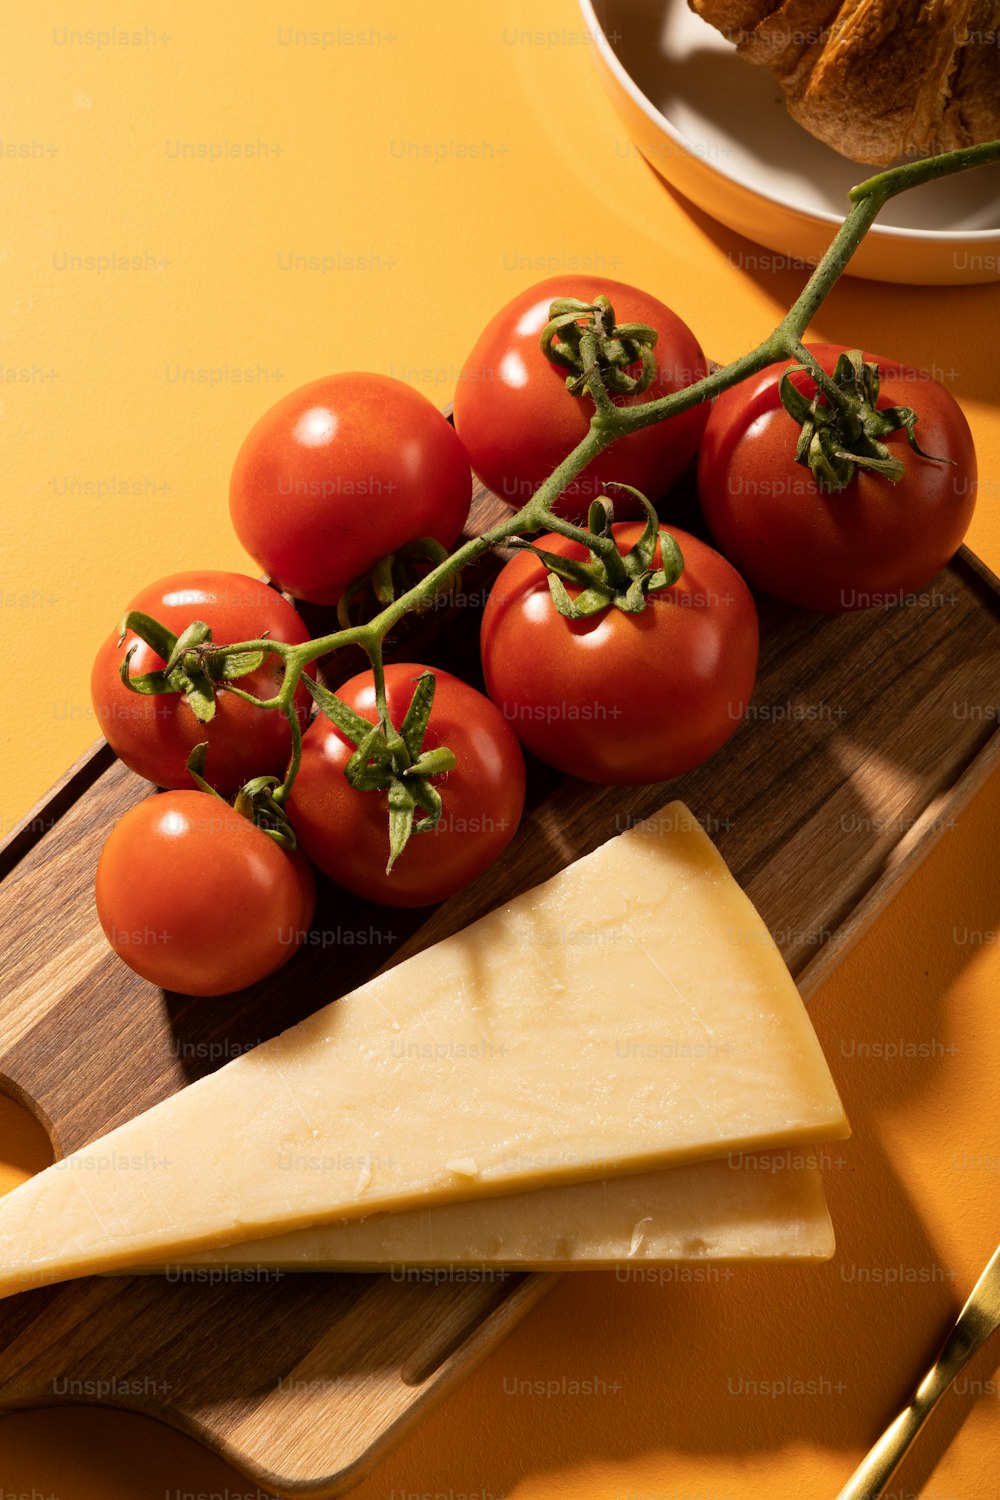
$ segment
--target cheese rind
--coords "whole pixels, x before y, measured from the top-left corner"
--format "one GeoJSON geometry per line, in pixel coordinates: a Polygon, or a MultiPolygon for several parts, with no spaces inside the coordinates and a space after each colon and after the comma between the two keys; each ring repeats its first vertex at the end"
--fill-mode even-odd
{"type": "Polygon", "coordinates": [[[844,1137],[847,1123],[805,1008],[761,918],[687,809],[676,802],[477,923],[403,963],[46,1170],[0,1202],[0,1296],[34,1285],[183,1255],[321,1223],[678,1165],[723,1154],[844,1137]]]}
{"type": "Polygon", "coordinates": [[[326,1224],[194,1255],[172,1265],[138,1269],[168,1271],[179,1279],[192,1268],[257,1268],[287,1271],[395,1271],[405,1268],[559,1270],[668,1265],[675,1262],[820,1261],[831,1258],[836,1244],[818,1167],[803,1153],[775,1153],[752,1157],[735,1156],[663,1171],[560,1186],[480,1201],[467,1201],[336,1224],[326,1224]]]}

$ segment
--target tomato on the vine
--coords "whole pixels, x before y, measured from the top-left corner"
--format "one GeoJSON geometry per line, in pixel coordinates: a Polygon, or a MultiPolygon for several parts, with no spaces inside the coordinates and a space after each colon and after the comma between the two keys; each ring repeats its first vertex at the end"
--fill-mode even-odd
{"type": "Polygon", "coordinates": [[[231,479],[229,508],[239,540],[272,580],[295,597],[321,604],[336,603],[345,588],[403,545],[428,536],[451,549],[468,515],[472,482],[468,459],[453,428],[428,399],[405,383],[381,374],[344,372],[312,382],[283,397],[258,420],[239,449],[231,479]]]}
{"type": "MultiPolygon", "coordinates": [[[[321,713],[304,736],[301,765],[286,808],[302,849],[319,868],[342,886],[374,901],[407,908],[439,902],[466,886],[500,855],[515,833],[523,808],[525,781],[524,761],[517,741],[494,704],[462,680],[435,669],[436,690],[424,742],[426,752],[446,745],[457,757],[453,770],[430,779],[443,799],[443,813],[435,829],[413,834],[388,875],[389,843],[387,793],[353,788],[343,772],[356,747],[321,713]]],[[[385,667],[386,701],[393,725],[402,724],[418,677],[427,669],[416,664],[399,663],[385,667]]],[[[373,676],[366,670],[337,689],[337,696],[372,724],[377,720],[373,676]]]]}
{"type": "MultiPolygon", "coordinates": [[[[708,374],[708,363],[693,333],[674,312],[652,295],[616,280],[573,273],[544,280],[516,296],[488,323],[464,364],[455,394],[453,419],[475,471],[495,494],[517,509],[524,505],[547,476],[586,436],[595,407],[590,395],[573,396],[566,388],[566,370],[546,358],[539,344],[554,299],[570,296],[587,302],[602,294],[610,299],[617,323],[641,323],[656,329],[656,377],[646,391],[612,397],[621,407],[652,401],[688,385],[708,374]]],[[[672,418],[623,437],[596,458],[568,488],[554,508],[561,515],[585,514],[590,501],[602,495],[608,480],[631,485],[658,503],[694,456],[708,413],[703,403],[672,418]]],[[[629,504],[623,492],[616,492],[615,502],[623,513],[629,504]]]]}
{"type": "MultiPolygon", "coordinates": [[[[876,410],[906,406],[918,414],[913,435],[928,458],[910,450],[903,428],[884,438],[887,448],[903,462],[905,473],[896,485],[881,474],[858,469],[843,491],[822,491],[809,468],[794,462],[800,426],[784,408],[779,395],[780,377],[796,360],[777,363],[722,393],[715,403],[702,440],[698,472],[700,501],[714,540],[754,588],[808,609],[835,611],[895,604],[928,585],[958,549],[970,522],[976,500],[977,464],[969,426],[957,402],[938,382],[922,371],[866,353],[863,359],[877,363],[881,380],[876,410]]],[[[842,345],[807,345],[827,374],[833,374],[842,345]]],[[[817,388],[809,374],[790,377],[810,402],[817,388]]]]}
{"type": "Polygon", "coordinates": [[[315,890],[311,869],[301,853],[289,853],[223,800],[199,790],[165,792],[138,803],[117,823],[106,840],[97,868],[96,893],[98,915],[110,945],[137,974],[167,990],[200,997],[227,994],[264,978],[285,963],[303,941],[313,917],[315,890]]]}
{"type": "MultiPolygon", "coordinates": [[[[255,775],[283,774],[291,749],[290,725],[279,711],[259,709],[225,690],[217,691],[214,717],[207,723],[200,722],[181,693],[144,696],[125,688],[118,671],[131,650],[130,675],[139,676],[162,669],[165,663],[152,647],[129,630],[120,646],[117,629],[104,642],[95,659],[91,681],[92,700],[100,728],[120,759],[132,770],[163,788],[185,789],[193,785],[185,763],[196,744],[208,742],[205,777],[219,792],[230,794],[255,775]]],[[[193,622],[201,619],[211,627],[213,644],[233,644],[266,636],[293,645],[310,639],[307,627],[288,600],[257,579],[231,572],[195,570],[166,577],[144,588],[130,603],[127,610],[148,614],[178,636],[193,622]]],[[[239,679],[234,686],[265,700],[279,693],[284,673],[281,657],[270,653],[255,671],[239,679]]],[[[304,723],[311,702],[304,686],[296,692],[296,710],[304,723]]]]}
{"type": "MultiPolygon", "coordinates": [[[[746,585],[729,563],[699,539],[671,527],[684,559],[684,569],[675,584],[649,595],[641,613],[628,613],[612,605],[587,619],[568,619],[556,611],[543,562],[530,551],[519,552],[501,571],[489,595],[482,622],[481,651],[487,690],[523,745],[547,763],[568,774],[599,783],[632,784],[665,780],[696,767],[722,746],[741,723],[754,687],[759,639],[756,609],[746,585]]],[[[540,549],[582,561],[590,559],[584,546],[555,533],[537,539],[540,549]]],[[[642,523],[615,523],[612,532],[623,556],[641,538],[642,523]]],[[[659,567],[659,543],[653,562],[659,567]]]]}

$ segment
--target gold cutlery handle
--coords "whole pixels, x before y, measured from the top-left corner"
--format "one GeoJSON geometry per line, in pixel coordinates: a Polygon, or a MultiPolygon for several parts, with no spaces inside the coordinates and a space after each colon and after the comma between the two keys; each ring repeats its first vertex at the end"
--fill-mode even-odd
{"type": "Polygon", "coordinates": [[[967,1362],[995,1328],[995,1323],[974,1313],[971,1298],[934,1363],[921,1382],[911,1401],[887,1429],[840,1492],[836,1500],[876,1500],[927,1420],[937,1402],[967,1362]]]}

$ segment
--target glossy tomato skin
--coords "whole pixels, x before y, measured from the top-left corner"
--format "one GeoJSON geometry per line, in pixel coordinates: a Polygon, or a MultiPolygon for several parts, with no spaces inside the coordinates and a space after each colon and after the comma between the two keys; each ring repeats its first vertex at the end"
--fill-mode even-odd
{"type": "MultiPolygon", "coordinates": [[[[596,616],[574,622],[559,615],[553,606],[542,562],[529,552],[520,552],[502,570],[489,596],[482,621],[481,650],[487,689],[524,746],[556,769],[589,781],[623,785],[667,780],[695,767],[721,747],[741,723],[755,682],[759,639],[757,615],[751,595],[736,571],[705,543],[676,528],[671,529],[686,562],[681,578],[670,588],[652,596],[642,613],[630,615],[613,606],[596,616]]],[[[555,533],[538,541],[543,549],[583,560],[583,547],[555,533]]],[[[639,539],[640,523],[615,523],[614,534],[623,555],[639,539]]]]}
{"type": "MultiPolygon", "coordinates": [[[[439,902],[466,886],[500,855],[515,833],[524,805],[525,767],[518,742],[495,706],[466,683],[435,668],[436,691],[424,749],[447,745],[457,756],[455,769],[432,780],[443,797],[443,817],[434,831],[413,835],[388,876],[384,873],[389,854],[387,793],[354,790],[342,774],[354,748],[323,714],[317,716],[304,738],[302,761],[287,808],[301,846],[314,863],[339,884],[371,900],[397,907],[415,907],[439,902]]],[[[387,702],[391,721],[398,727],[405,716],[421,666],[403,663],[385,668],[387,702]]],[[[336,690],[339,696],[364,717],[376,721],[375,698],[371,672],[363,672],[336,690]]]]}
{"type": "MultiPolygon", "coordinates": [[[[260,710],[227,692],[217,693],[215,718],[207,724],[200,723],[181,694],[142,696],[123,687],[118,670],[130,648],[136,647],[129,669],[136,676],[160,669],[166,664],[154,650],[129,631],[120,647],[116,628],[99,649],[91,675],[92,700],[101,730],[120,759],[131,769],[160,787],[186,790],[194,785],[185,764],[194,746],[207,740],[206,780],[226,796],[256,775],[283,775],[292,744],[287,720],[278,712],[260,710]]],[[[201,570],[168,576],[140,591],[126,608],[147,613],[179,635],[193,620],[204,620],[212,629],[213,642],[224,644],[260,638],[265,632],[277,640],[297,645],[309,639],[308,629],[291,604],[261,581],[236,573],[201,570]]],[[[280,689],[283,671],[279,657],[269,655],[258,670],[237,681],[237,686],[261,698],[272,698],[280,689]]],[[[296,694],[296,706],[303,724],[308,718],[310,699],[304,686],[296,694]]]]}
{"type": "MultiPolygon", "coordinates": [[[[952,396],[927,374],[866,352],[882,370],[878,407],[904,405],[917,411],[916,439],[926,453],[956,460],[953,466],[913,454],[902,430],[885,440],[907,469],[899,484],[859,470],[843,493],[822,494],[808,469],[793,462],[799,427],[781,405],[778,390],[780,375],[794,361],[782,361],[723,393],[715,402],[700,448],[698,480],[701,505],[715,542],[753,587],[806,609],[836,611],[897,604],[929,584],[956,551],[970,523],[976,499],[977,465],[969,424],[952,396]]],[[[826,371],[832,372],[843,345],[808,345],[826,371]]],[[[811,399],[816,386],[804,373],[792,378],[811,399]]]]}
{"type": "Polygon", "coordinates": [[[312,382],[288,394],[266,412],[248,434],[237,455],[230,484],[230,511],[239,540],[273,581],[297,598],[320,604],[336,603],[344,588],[406,542],[429,536],[451,549],[467,517],[471,498],[471,475],[468,459],[453,428],[429,400],[409,385],[381,374],[344,372],[312,382]]]}
{"type": "MultiPolygon", "coordinates": [[[[625,406],[657,399],[702,378],[709,370],[704,354],[691,330],[657,298],[629,285],[601,277],[572,274],[550,278],[531,287],[509,302],[487,325],[465,363],[455,393],[454,420],[475,471],[495,494],[515,508],[522,507],[552,470],[586,436],[594,408],[590,396],[574,397],[565,388],[566,371],[546,360],[538,343],[554,298],[566,296],[588,301],[603,293],[611,300],[617,323],[642,322],[657,329],[657,377],[645,393],[614,399],[625,406]]],[[[605,494],[606,481],[631,484],[658,503],[694,456],[709,413],[704,402],[665,423],[659,423],[619,440],[589,465],[565,493],[556,510],[563,515],[585,515],[591,499],[605,494]]],[[[629,495],[613,489],[608,495],[621,516],[638,513],[629,495]]]]}
{"type": "Polygon", "coordinates": [[[299,852],[289,854],[225,802],[195,790],[164,792],[136,805],[115,825],[102,850],[95,879],[98,915],[110,945],[137,974],[166,990],[194,996],[216,996],[230,993],[263,979],[286,962],[304,939],[314,914],[315,888],[309,864],[299,852]]]}

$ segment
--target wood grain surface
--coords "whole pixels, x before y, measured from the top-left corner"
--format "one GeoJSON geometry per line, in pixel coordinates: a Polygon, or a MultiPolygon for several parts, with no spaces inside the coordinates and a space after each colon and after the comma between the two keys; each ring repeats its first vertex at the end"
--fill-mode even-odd
{"type": "MultiPolygon", "coordinates": [[[[669,785],[606,789],[562,778],[532,762],[525,821],[507,852],[480,880],[436,910],[410,913],[377,908],[325,885],[313,929],[321,936],[276,976],[239,995],[210,1003],[165,993],[136,978],[106,948],[93,908],[93,874],[103,839],[118,816],[150,790],[99,746],[79,763],[0,848],[3,959],[0,1001],[0,1088],[26,1103],[47,1127],[58,1155],[67,1153],[345,992],[387,962],[429,944],[553,873],[675,795],[689,803],[764,916],[805,996],[811,993],[957,814],[996,759],[1000,672],[1000,584],[965,551],[922,596],[892,609],[823,617],[762,600],[762,661],[749,719],[711,763],[669,785]]],[[[100,1402],[145,1411],[198,1436],[266,1490],[309,1498],[333,1495],[357,1480],[404,1428],[473,1366],[552,1284],[553,1277],[466,1273],[450,1278],[265,1273],[219,1283],[197,1271],[181,1282],[145,1278],[84,1281],[25,1294],[0,1304],[0,1405],[11,1408],[63,1402],[100,1402]]],[[[477,601],[497,561],[489,557],[466,574],[457,600],[407,624],[394,653],[477,677],[477,601]]],[[[480,491],[469,526],[481,531],[502,507],[480,491]]],[[[338,663],[339,680],[363,665],[357,658],[338,663]]]]}

